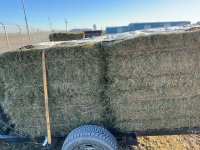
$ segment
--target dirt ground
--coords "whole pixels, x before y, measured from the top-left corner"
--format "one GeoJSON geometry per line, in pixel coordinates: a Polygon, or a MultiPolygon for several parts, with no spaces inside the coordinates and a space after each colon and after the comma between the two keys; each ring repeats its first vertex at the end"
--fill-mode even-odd
{"type": "MultiPolygon", "coordinates": [[[[0,34],[0,53],[2,53],[8,51],[12,50],[17,49],[23,46],[30,45],[30,43],[29,36],[24,34],[23,36],[22,34],[22,40],[20,34],[8,34],[8,38],[10,46],[10,50],[9,49],[6,37],[4,34],[0,34]],[[22,42],[23,40],[23,44],[22,42]]],[[[42,42],[48,42],[49,40],[47,35],[42,37],[41,37],[36,34],[32,34],[31,37],[32,45],[42,42]]]]}
{"type": "MultiPolygon", "coordinates": [[[[138,142],[140,143],[138,147],[136,146],[128,148],[128,150],[199,150],[200,148],[200,135],[184,135],[176,136],[178,135],[174,136],[156,136],[142,137],[138,137],[138,142]]],[[[6,144],[0,143],[0,149],[3,150],[41,150],[41,147],[42,143],[30,142],[28,143],[10,144],[6,144]]],[[[60,141],[54,150],[60,150],[62,147],[63,141],[60,141]]],[[[125,144],[119,144],[119,150],[126,150],[126,148],[125,144]]]]}

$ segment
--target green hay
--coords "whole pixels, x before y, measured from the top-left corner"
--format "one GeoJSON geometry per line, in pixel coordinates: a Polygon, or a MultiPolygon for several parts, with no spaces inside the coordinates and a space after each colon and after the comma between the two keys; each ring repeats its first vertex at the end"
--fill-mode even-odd
{"type": "MultiPolygon", "coordinates": [[[[46,63],[49,99],[50,117],[52,135],[57,136],[63,136],[69,133],[72,129],[85,124],[94,124],[101,125],[103,120],[102,115],[104,109],[101,101],[101,97],[104,86],[104,84],[101,67],[103,63],[98,49],[99,45],[86,45],[65,47],[50,48],[46,50],[46,63]]],[[[44,136],[46,135],[46,126],[45,109],[43,89],[43,82],[41,58],[42,54],[42,50],[36,50],[32,49],[27,51],[18,51],[5,53],[0,59],[4,72],[1,77],[3,80],[5,88],[5,97],[1,104],[5,111],[11,118],[12,123],[14,123],[16,128],[21,134],[33,137],[44,136]]]]}
{"type": "Polygon", "coordinates": [[[131,91],[135,92],[138,90],[142,90],[147,88],[147,87],[152,90],[162,88],[181,87],[187,86],[196,88],[197,83],[200,79],[199,71],[193,71],[191,72],[186,72],[175,74],[167,74],[160,76],[154,76],[148,75],[150,76],[144,76],[136,77],[132,76],[128,77],[124,76],[120,76],[117,78],[113,79],[112,86],[112,92],[116,92],[117,90],[124,91],[131,91]]]}
{"type": "Polygon", "coordinates": [[[153,50],[157,50],[173,48],[188,47],[186,46],[196,45],[200,43],[199,31],[195,31],[197,32],[186,32],[174,33],[168,34],[170,33],[162,34],[155,34],[147,36],[141,36],[134,38],[126,40],[111,42],[105,45],[105,51],[107,51],[107,53],[113,56],[116,56],[125,53],[137,53],[139,54],[137,55],[146,53],[149,51],[153,50]]]}
{"type": "Polygon", "coordinates": [[[83,32],[79,32],[81,33],[53,33],[49,35],[49,40],[52,41],[66,41],[75,40],[84,39],[85,37],[85,33],[83,32]]]}
{"type": "MultiPolygon", "coordinates": [[[[3,82],[3,78],[2,80],[0,76],[0,101],[3,101],[5,97],[4,96],[5,88],[3,82]]],[[[1,105],[0,106],[0,120],[4,121],[5,123],[9,124],[9,119],[6,115],[1,105]]],[[[7,128],[8,127],[4,127],[2,128],[1,126],[1,128],[4,132],[7,128]]],[[[3,69],[2,72],[3,74],[3,69]]],[[[1,66],[0,68],[1,70],[1,66]]]]}
{"type": "Polygon", "coordinates": [[[118,75],[124,76],[128,75],[133,76],[138,76],[155,75],[161,73],[175,72],[180,71],[195,70],[200,69],[200,62],[197,60],[200,58],[199,47],[190,48],[189,46],[189,48],[185,48],[180,50],[178,49],[174,49],[170,51],[166,51],[153,53],[145,53],[141,55],[118,56],[114,56],[108,60],[111,62],[108,72],[110,76],[114,76],[118,75]]]}
{"type": "MultiPolygon", "coordinates": [[[[78,46],[62,45],[46,49],[46,61],[49,101],[51,129],[52,135],[57,136],[62,136],[67,135],[70,131],[79,126],[87,124],[93,124],[102,126],[108,129],[117,129],[124,132],[139,130],[170,129],[185,127],[195,127],[200,126],[200,113],[199,109],[200,105],[199,97],[200,89],[200,31],[190,32],[166,34],[157,34],[149,36],[142,36],[132,39],[98,44],[94,45],[90,43],[78,46]]],[[[11,119],[11,123],[15,124],[15,127],[21,134],[33,137],[46,136],[46,123],[43,85],[42,66],[41,62],[42,54],[42,49],[32,49],[4,53],[0,58],[0,87],[4,89],[0,94],[2,98],[0,102],[5,112],[11,119]]]]}
{"type": "Polygon", "coordinates": [[[199,99],[200,87],[199,81],[200,77],[199,73],[200,69],[200,31],[174,34],[159,34],[148,36],[143,36],[136,38],[117,42],[109,43],[104,47],[107,57],[107,62],[108,66],[107,73],[107,78],[108,82],[107,89],[105,94],[110,102],[109,109],[112,113],[110,115],[113,119],[113,127],[124,132],[139,130],[170,129],[185,127],[195,127],[200,126],[200,110],[199,112],[200,103],[199,99]]]}

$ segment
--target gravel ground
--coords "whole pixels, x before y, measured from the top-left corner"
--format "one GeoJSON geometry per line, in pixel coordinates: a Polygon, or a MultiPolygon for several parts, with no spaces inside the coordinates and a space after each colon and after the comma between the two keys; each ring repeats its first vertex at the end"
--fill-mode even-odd
{"type": "MultiPolygon", "coordinates": [[[[200,149],[200,135],[179,135],[181,136],[176,135],[174,136],[156,136],[142,137],[138,137],[139,146],[137,148],[136,146],[128,148],[127,150],[170,150],[196,150],[200,149]]],[[[41,150],[41,147],[42,143],[31,142],[27,143],[11,144],[4,144],[0,142],[0,149],[3,150],[41,150]]],[[[54,150],[60,150],[64,141],[63,140],[59,142],[54,150]]],[[[126,150],[126,148],[125,144],[120,144],[119,142],[119,150],[126,150]]]]}

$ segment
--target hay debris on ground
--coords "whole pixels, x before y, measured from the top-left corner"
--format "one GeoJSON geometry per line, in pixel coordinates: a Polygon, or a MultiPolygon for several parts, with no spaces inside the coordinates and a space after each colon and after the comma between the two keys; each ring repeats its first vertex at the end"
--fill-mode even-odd
{"type": "MultiPolygon", "coordinates": [[[[139,147],[140,150],[155,149],[165,149],[170,150],[168,149],[185,150],[196,150],[200,149],[200,135],[176,135],[172,136],[154,136],[142,137],[138,137],[139,147]]],[[[134,147],[134,149],[136,149],[137,150],[139,148],[134,147]]]]}

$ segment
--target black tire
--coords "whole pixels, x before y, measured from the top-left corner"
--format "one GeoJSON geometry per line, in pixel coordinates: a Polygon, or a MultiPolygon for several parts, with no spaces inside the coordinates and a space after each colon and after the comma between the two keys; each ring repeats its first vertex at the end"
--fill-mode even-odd
{"type": "Polygon", "coordinates": [[[85,125],[75,129],[71,132],[70,133],[65,140],[63,146],[62,145],[62,150],[102,150],[118,150],[118,146],[117,142],[115,138],[110,132],[103,128],[98,126],[92,125],[85,125]]]}

